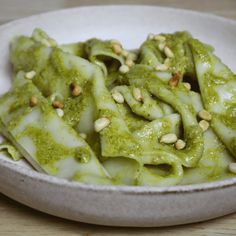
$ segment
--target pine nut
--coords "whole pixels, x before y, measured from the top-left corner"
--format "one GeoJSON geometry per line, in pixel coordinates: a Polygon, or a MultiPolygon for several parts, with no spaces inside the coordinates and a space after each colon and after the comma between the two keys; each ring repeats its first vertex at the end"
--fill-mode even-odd
{"type": "Polygon", "coordinates": [[[35,71],[29,71],[31,72],[27,72],[25,75],[26,78],[29,79],[33,79],[35,77],[36,73],[35,71]]]}
{"type": "Polygon", "coordinates": [[[172,133],[168,133],[170,134],[166,134],[161,137],[160,142],[163,143],[167,144],[171,144],[176,142],[178,138],[177,138],[176,134],[172,133]]]}
{"type": "Polygon", "coordinates": [[[128,71],[129,73],[129,67],[126,65],[122,65],[121,67],[120,65],[119,71],[123,74],[127,73],[128,71]]]}
{"type": "Polygon", "coordinates": [[[207,130],[209,127],[209,123],[207,121],[203,120],[202,119],[199,123],[199,126],[202,128],[203,132],[207,130]]]}
{"type": "Polygon", "coordinates": [[[55,100],[55,102],[54,100],[52,104],[54,108],[58,108],[63,109],[64,108],[64,104],[62,102],[55,100]]]}
{"type": "Polygon", "coordinates": [[[63,117],[64,115],[64,111],[62,109],[58,108],[56,110],[57,114],[59,117],[63,117]]]}
{"type": "Polygon", "coordinates": [[[101,131],[105,128],[110,124],[110,120],[108,118],[104,117],[97,119],[94,123],[94,128],[96,132],[100,132],[101,131]]]}
{"type": "Polygon", "coordinates": [[[174,56],[173,52],[172,51],[169,47],[166,46],[164,49],[164,51],[165,55],[169,58],[173,58],[174,56]]]}
{"type": "Polygon", "coordinates": [[[116,102],[122,104],[120,103],[124,103],[124,99],[123,95],[119,92],[113,92],[112,95],[113,98],[116,102]]]}
{"type": "Polygon", "coordinates": [[[135,99],[136,100],[140,102],[143,101],[143,98],[141,90],[138,88],[133,88],[133,96],[135,99]]]}
{"type": "Polygon", "coordinates": [[[35,96],[31,96],[29,100],[29,105],[32,107],[36,106],[38,104],[38,100],[35,96]]]}
{"type": "Polygon", "coordinates": [[[74,83],[72,83],[70,87],[71,87],[71,92],[72,96],[77,97],[75,96],[79,96],[82,92],[82,88],[78,85],[74,83]]]}
{"type": "Polygon", "coordinates": [[[203,109],[203,110],[198,113],[198,116],[202,119],[208,121],[210,121],[212,118],[211,114],[207,111],[203,109]]]}
{"type": "Polygon", "coordinates": [[[175,73],[169,81],[169,85],[172,87],[176,87],[178,84],[180,80],[181,76],[181,72],[176,72],[178,73],[175,73]]]}
{"type": "Polygon", "coordinates": [[[191,89],[191,84],[186,82],[183,82],[183,86],[184,85],[186,89],[190,91],[191,89]]]}
{"type": "Polygon", "coordinates": [[[113,52],[117,54],[121,54],[122,50],[122,48],[120,44],[114,43],[113,45],[112,43],[112,48],[113,52]]]}
{"type": "Polygon", "coordinates": [[[181,150],[185,148],[186,144],[185,141],[184,141],[180,139],[179,138],[175,144],[175,148],[178,150],[181,150]]]}

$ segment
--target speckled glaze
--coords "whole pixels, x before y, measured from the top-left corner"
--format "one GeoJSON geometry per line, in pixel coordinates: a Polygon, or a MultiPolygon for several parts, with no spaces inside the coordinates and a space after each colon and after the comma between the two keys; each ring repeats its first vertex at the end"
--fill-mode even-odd
{"type": "MultiPolygon", "coordinates": [[[[78,221],[97,224],[117,226],[132,226],[145,227],[175,225],[206,220],[228,214],[236,211],[236,178],[216,182],[186,186],[164,187],[154,187],[102,186],[88,185],[48,176],[34,171],[25,161],[13,162],[1,154],[0,159],[0,191],[13,199],[38,210],[61,217],[78,221]]],[[[9,42],[12,37],[19,34],[30,34],[35,27],[42,28],[61,43],[65,43],[83,40],[93,37],[106,38],[114,38],[124,42],[125,47],[134,48],[141,43],[149,32],[171,32],[179,30],[188,30],[196,37],[216,47],[216,54],[231,68],[236,71],[235,57],[236,53],[235,39],[236,31],[236,23],[219,17],[183,10],[145,6],[103,6],[101,7],[87,7],[64,10],[35,16],[9,23],[0,27],[0,53],[1,57],[0,64],[0,93],[6,92],[10,88],[11,74],[9,59],[9,42]]]]}

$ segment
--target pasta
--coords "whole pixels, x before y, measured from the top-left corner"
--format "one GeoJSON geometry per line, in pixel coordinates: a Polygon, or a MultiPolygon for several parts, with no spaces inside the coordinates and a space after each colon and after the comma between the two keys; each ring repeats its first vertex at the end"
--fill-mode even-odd
{"type": "Polygon", "coordinates": [[[14,160],[25,158],[36,170],[50,175],[86,183],[116,185],[172,186],[172,185],[201,183],[231,177],[236,174],[236,169],[232,167],[236,153],[236,76],[214,55],[212,47],[195,39],[187,32],[178,32],[171,34],[150,35],[138,50],[125,50],[117,40],[105,40],[93,39],[83,42],[60,45],[40,29],[35,29],[31,37],[17,36],[12,40],[10,55],[14,76],[11,90],[0,98],[0,131],[7,140],[0,145],[0,150],[6,150],[14,160]]]}

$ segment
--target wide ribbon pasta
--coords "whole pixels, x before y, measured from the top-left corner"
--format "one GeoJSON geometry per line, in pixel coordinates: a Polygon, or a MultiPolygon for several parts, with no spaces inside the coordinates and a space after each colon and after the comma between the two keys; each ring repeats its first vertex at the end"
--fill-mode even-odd
{"type": "Polygon", "coordinates": [[[11,90],[0,98],[0,130],[8,141],[0,147],[6,150],[16,159],[21,155],[29,161],[35,169],[48,174],[87,183],[125,185],[168,186],[204,182],[233,176],[228,167],[233,160],[236,149],[236,134],[235,121],[236,97],[235,76],[213,53],[212,47],[196,40],[187,32],[179,32],[172,34],[150,35],[138,50],[126,50],[117,40],[100,40],[95,38],[82,42],[59,45],[42,30],[36,28],[31,37],[18,36],[11,41],[11,57],[14,74],[14,81],[11,90]],[[202,123],[202,113],[209,115],[202,123]]]}

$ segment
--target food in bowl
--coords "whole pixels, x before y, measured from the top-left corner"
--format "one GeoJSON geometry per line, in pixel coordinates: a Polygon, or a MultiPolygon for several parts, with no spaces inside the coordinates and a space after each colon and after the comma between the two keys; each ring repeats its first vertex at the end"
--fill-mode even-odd
{"type": "Polygon", "coordinates": [[[0,98],[0,131],[7,140],[1,145],[1,149],[7,150],[15,160],[22,156],[38,171],[62,178],[96,184],[166,186],[200,183],[236,176],[236,167],[234,160],[236,152],[236,75],[215,56],[213,47],[193,38],[188,32],[178,32],[170,34],[150,34],[145,42],[137,50],[125,50],[118,40],[101,40],[93,38],[83,42],[59,45],[41,29],[35,29],[31,37],[18,36],[11,41],[10,57],[13,68],[13,82],[11,90],[0,98]]]}

